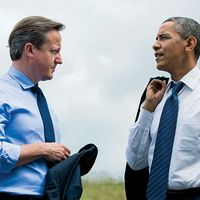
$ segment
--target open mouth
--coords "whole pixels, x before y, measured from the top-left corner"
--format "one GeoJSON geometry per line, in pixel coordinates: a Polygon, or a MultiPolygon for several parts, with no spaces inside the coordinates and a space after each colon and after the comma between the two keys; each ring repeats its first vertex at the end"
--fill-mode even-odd
{"type": "Polygon", "coordinates": [[[161,53],[155,53],[155,57],[158,58],[163,56],[165,54],[161,53]]]}
{"type": "Polygon", "coordinates": [[[157,62],[165,55],[163,53],[155,53],[156,60],[157,62]]]}
{"type": "Polygon", "coordinates": [[[56,68],[55,67],[51,67],[51,70],[54,72],[56,68]]]}

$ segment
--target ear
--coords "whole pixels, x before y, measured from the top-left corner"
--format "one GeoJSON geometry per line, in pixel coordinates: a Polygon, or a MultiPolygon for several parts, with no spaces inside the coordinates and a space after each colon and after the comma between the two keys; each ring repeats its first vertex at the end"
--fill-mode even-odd
{"type": "Polygon", "coordinates": [[[185,41],[186,41],[186,51],[190,51],[194,50],[194,49],[197,44],[197,39],[193,36],[188,37],[185,41]]]}
{"type": "Polygon", "coordinates": [[[34,47],[32,43],[26,43],[24,47],[25,55],[26,53],[27,57],[31,57],[32,59],[34,52],[34,47]]]}

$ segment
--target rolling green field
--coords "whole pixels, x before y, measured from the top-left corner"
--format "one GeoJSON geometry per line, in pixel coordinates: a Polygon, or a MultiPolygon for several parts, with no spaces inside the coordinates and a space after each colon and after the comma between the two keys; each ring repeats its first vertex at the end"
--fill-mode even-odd
{"type": "Polygon", "coordinates": [[[101,180],[84,180],[82,181],[83,187],[83,191],[82,195],[81,200],[126,200],[125,195],[124,187],[124,183],[122,181],[118,181],[110,179],[101,180]]]}

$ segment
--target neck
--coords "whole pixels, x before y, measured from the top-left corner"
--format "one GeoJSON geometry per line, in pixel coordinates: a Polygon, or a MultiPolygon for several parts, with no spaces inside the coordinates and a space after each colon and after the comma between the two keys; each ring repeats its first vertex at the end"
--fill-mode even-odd
{"type": "Polygon", "coordinates": [[[24,74],[29,78],[30,78],[33,83],[36,84],[38,83],[38,80],[34,79],[33,75],[33,71],[31,67],[30,68],[28,63],[20,62],[20,60],[16,60],[18,61],[13,61],[12,64],[13,68],[14,67],[24,74]]]}
{"type": "Polygon", "coordinates": [[[196,66],[196,63],[193,63],[193,64],[186,67],[183,67],[183,66],[179,68],[178,69],[177,71],[173,71],[173,72],[169,74],[171,74],[171,78],[176,82],[179,81],[189,72],[196,66]]]}

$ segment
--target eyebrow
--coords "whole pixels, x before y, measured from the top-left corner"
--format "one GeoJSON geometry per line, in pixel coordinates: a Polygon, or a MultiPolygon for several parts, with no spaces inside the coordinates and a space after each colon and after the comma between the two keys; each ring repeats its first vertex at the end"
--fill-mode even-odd
{"type": "Polygon", "coordinates": [[[159,37],[168,36],[169,38],[170,34],[168,33],[161,33],[157,35],[156,38],[157,40],[159,37]]]}

